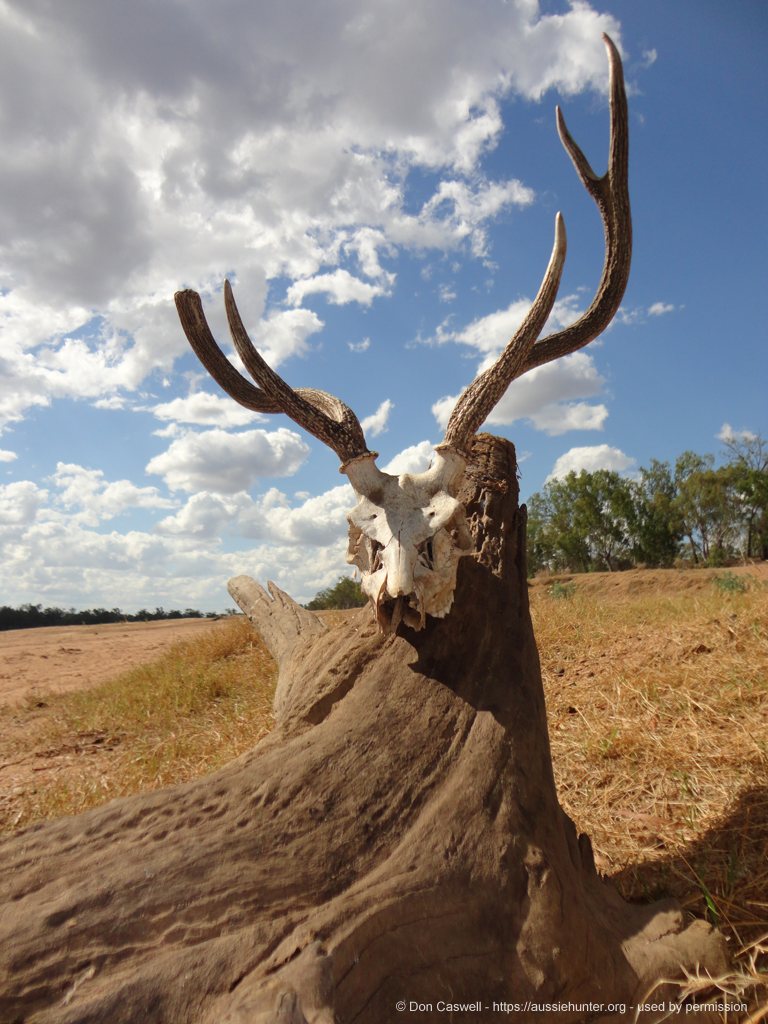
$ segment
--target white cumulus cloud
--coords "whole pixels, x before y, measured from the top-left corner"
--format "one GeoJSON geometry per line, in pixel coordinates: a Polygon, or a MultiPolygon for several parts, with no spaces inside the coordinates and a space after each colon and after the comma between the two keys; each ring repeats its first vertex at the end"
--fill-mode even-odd
{"type": "Polygon", "coordinates": [[[203,492],[195,493],[175,515],[167,517],[158,524],[158,531],[165,535],[214,539],[225,534],[255,539],[282,545],[301,545],[308,549],[340,542],[347,533],[346,513],[354,506],[356,500],[350,484],[343,484],[318,495],[308,497],[295,506],[278,488],[271,488],[264,494],[254,499],[243,491],[232,495],[203,492]]]}
{"type": "Polygon", "coordinates": [[[234,427],[246,425],[258,420],[264,420],[265,417],[243,407],[230,398],[205,392],[196,392],[184,398],[179,398],[151,407],[151,411],[158,419],[175,423],[184,423],[205,426],[234,427]]]}
{"type": "Polygon", "coordinates": [[[337,269],[331,273],[327,273],[296,281],[287,291],[287,301],[294,306],[300,305],[307,295],[324,294],[332,305],[341,305],[356,302],[364,306],[370,306],[374,299],[387,293],[387,284],[372,284],[354,276],[344,269],[337,269]]]}
{"type": "Polygon", "coordinates": [[[254,499],[244,492],[232,495],[197,493],[176,514],[161,521],[153,530],[101,531],[99,521],[105,505],[123,504],[116,489],[97,472],[74,466],[62,466],[51,490],[42,489],[29,480],[0,486],[0,581],[6,603],[19,604],[30,599],[56,605],[120,607],[127,611],[156,606],[218,610],[232,603],[226,591],[226,579],[244,572],[262,581],[272,579],[302,602],[335,580],[345,567],[346,511],[355,504],[352,489],[346,484],[293,506],[276,488],[254,499]],[[78,500],[75,486],[79,478],[87,492],[78,500]],[[229,550],[225,550],[221,536],[228,538],[229,550]]]}
{"type": "Polygon", "coordinates": [[[368,336],[357,342],[347,342],[347,345],[350,351],[359,353],[367,351],[370,348],[371,340],[368,336]]]}
{"type": "MultiPolygon", "coordinates": [[[[432,342],[438,344],[455,343],[468,346],[486,355],[486,360],[477,372],[481,372],[497,358],[520,326],[531,307],[532,300],[526,296],[512,302],[508,307],[475,319],[461,329],[453,330],[445,323],[439,327],[432,342]]],[[[542,336],[562,329],[577,319],[580,313],[581,298],[573,293],[557,299],[547,322],[542,332],[542,336]]]]}
{"type": "Polygon", "coordinates": [[[673,304],[665,303],[658,300],[649,306],[647,312],[651,316],[662,316],[673,312],[677,309],[673,304]]]}
{"type": "Polygon", "coordinates": [[[725,422],[716,436],[718,440],[724,443],[739,442],[751,442],[757,440],[757,435],[751,431],[746,429],[742,430],[735,430],[729,423],[725,422]]]}
{"type": "Polygon", "coordinates": [[[258,324],[253,334],[253,340],[261,355],[270,366],[276,368],[290,357],[305,355],[309,349],[307,339],[323,327],[323,322],[313,311],[305,309],[273,311],[258,324]]]}
{"type": "Polygon", "coordinates": [[[0,536],[7,533],[10,529],[22,525],[30,524],[36,518],[38,510],[47,497],[48,492],[40,488],[33,481],[23,480],[0,486],[0,536]]]}
{"type": "Polygon", "coordinates": [[[232,494],[252,486],[259,478],[290,475],[296,472],[307,456],[309,448],[299,435],[285,427],[274,431],[259,429],[234,433],[216,429],[200,432],[189,432],[174,440],[166,451],[150,460],[146,468],[146,472],[162,476],[171,491],[181,490],[192,492],[206,490],[232,494]]]}
{"type": "Polygon", "coordinates": [[[564,478],[569,473],[584,470],[591,472],[602,469],[622,472],[631,468],[637,461],[620,450],[603,443],[603,445],[571,448],[557,459],[547,481],[564,478]]]}
{"type": "Polygon", "coordinates": [[[58,490],[55,503],[68,510],[81,513],[83,521],[93,525],[103,520],[111,519],[130,509],[161,509],[174,507],[175,502],[162,496],[155,487],[140,487],[125,479],[111,482],[106,480],[104,472],[74,464],[59,462],[50,480],[58,490]]]}
{"type": "MultiPolygon", "coordinates": [[[[584,402],[553,402],[535,411],[529,417],[532,425],[553,437],[574,430],[602,430],[608,415],[608,408],[603,404],[592,404],[584,402]]],[[[494,422],[493,414],[488,421],[494,422]]]]}
{"type": "Polygon", "coordinates": [[[101,402],[139,388],[152,371],[166,372],[187,349],[172,303],[173,291],[186,285],[212,297],[228,273],[246,290],[269,332],[256,331],[274,363],[300,352],[319,323],[307,310],[270,310],[271,281],[285,282],[290,303],[299,306],[308,295],[322,293],[333,303],[369,303],[391,290],[394,277],[386,262],[404,248],[449,250],[464,244],[478,256],[486,253],[485,225],[506,206],[531,203],[531,189],[518,180],[485,181],[477,162],[501,137],[500,101],[513,93],[536,101],[551,87],[568,94],[606,87],[606,61],[599,34],[622,35],[616,18],[580,2],[557,14],[543,13],[535,2],[402,0],[362,7],[354,0],[306,8],[298,22],[291,7],[257,2],[224,16],[205,0],[136,6],[128,19],[119,0],[103,0],[96,9],[80,4],[0,6],[0,93],[15,97],[5,112],[0,160],[0,193],[14,198],[0,209],[0,263],[7,269],[0,290],[0,319],[10,386],[0,402],[0,417],[10,423],[60,397],[87,397],[101,402]],[[439,181],[417,211],[406,204],[408,176],[417,167],[434,171],[439,181]],[[362,279],[340,264],[355,259],[362,279]],[[34,361],[26,353],[43,344],[34,361]]]}
{"type": "MultiPolygon", "coordinates": [[[[605,380],[596,368],[592,357],[584,352],[577,352],[535,368],[511,383],[487,419],[489,424],[508,425],[520,420],[528,420],[534,427],[551,435],[561,434],[570,430],[601,430],[609,412],[604,404],[592,404],[576,400],[598,396],[605,387],[605,380]]],[[[441,429],[445,428],[458,396],[447,396],[435,402],[431,409],[441,429]]],[[[493,361],[492,356],[481,365],[481,369],[493,361]]]]}
{"type": "Polygon", "coordinates": [[[407,447],[393,457],[382,469],[393,475],[399,475],[405,473],[417,473],[424,472],[429,466],[434,450],[434,445],[429,440],[423,440],[414,445],[407,447]]]}
{"type": "Polygon", "coordinates": [[[375,412],[361,421],[361,426],[365,434],[375,437],[386,431],[389,418],[391,412],[394,407],[394,403],[389,399],[385,399],[379,406],[375,412]]]}

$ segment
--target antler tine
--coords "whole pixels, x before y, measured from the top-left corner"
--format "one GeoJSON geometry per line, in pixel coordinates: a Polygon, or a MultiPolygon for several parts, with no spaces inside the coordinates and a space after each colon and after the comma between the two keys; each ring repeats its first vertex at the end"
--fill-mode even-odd
{"type": "Polygon", "coordinates": [[[278,409],[314,436],[332,448],[342,461],[342,466],[356,458],[370,454],[359,422],[353,411],[337,397],[317,389],[293,389],[268,365],[250,340],[242,322],[229,281],[224,282],[225,307],[233,343],[245,367],[278,409]]]}
{"type": "Polygon", "coordinates": [[[562,215],[557,213],[555,225],[555,238],[551,257],[537,296],[525,319],[497,361],[488,369],[478,376],[460,397],[450,417],[441,447],[461,450],[483,422],[505,392],[511,381],[521,374],[530,351],[548,318],[556,298],[566,254],[566,233],[562,215]]]}
{"type": "Polygon", "coordinates": [[[244,364],[261,388],[252,385],[232,366],[215,341],[206,320],[199,295],[190,289],[175,293],[175,300],[182,326],[193,350],[211,375],[228,394],[245,407],[263,413],[285,413],[299,425],[331,447],[342,461],[342,466],[363,455],[370,455],[360,423],[352,410],[336,397],[318,389],[301,388],[293,389],[267,365],[248,337],[236,306],[229,281],[225,281],[224,292],[227,316],[234,344],[244,364]]]}
{"type": "Polygon", "coordinates": [[[581,348],[605,331],[618,309],[625,291],[629,275],[632,247],[632,229],[628,182],[628,114],[621,59],[613,41],[604,33],[603,38],[608,52],[610,72],[610,138],[608,168],[604,176],[598,177],[568,130],[561,111],[557,109],[557,124],[561,140],[572,161],[583,184],[596,203],[603,221],[605,238],[605,258],[600,282],[591,304],[580,318],[567,328],[538,341],[532,348],[526,360],[522,373],[581,348]]]}
{"type": "Polygon", "coordinates": [[[211,332],[203,311],[202,303],[199,294],[192,290],[188,289],[177,292],[174,297],[181,324],[189,343],[200,360],[222,389],[240,404],[254,411],[265,413],[279,412],[280,408],[269,396],[245,379],[232,365],[218,346],[211,332]]]}
{"type": "Polygon", "coordinates": [[[531,369],[583,347],[605,330],[618,309],[628,280],[631,257],[631,219],[628,186],[628,118],[621,60],[615,45],[607,35],[603,35],[609,58],[610,78],[610,140],[608,168],[605,175],[598,177],[568,130],[561,111],[557,108],[557,124],[561,140],[582,182],[597,204],[604,225],[605,241],[605,259],[601,278],[593,301],[583,315],[567,329],[536,341],[554,303],[565,257],[565,236],[561,218],[558,213],[555,247],[543,283],[529,314],[496,363],[477,378],[459,399],[448,423],[443,446],[461,449],[486,418],[513,380],[531,369]]]}

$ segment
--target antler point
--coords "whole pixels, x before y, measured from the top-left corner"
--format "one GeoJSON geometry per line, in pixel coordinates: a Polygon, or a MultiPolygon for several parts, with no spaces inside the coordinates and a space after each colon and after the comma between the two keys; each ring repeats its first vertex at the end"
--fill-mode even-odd
{"type": "Polygon", "coordinates": [[[560,211],[556,212],[555,225],[555,250],[558,252],[565,251],[566,243],[566,232],[565,221],[560,211]]]}
{"type": "Polygon", "coordinates": [[[621,57],[618,48],[611,37],[606,33],[602,33],[602,38],[608,52],[611,66],[618,61],[620,65],[621,57]]]}

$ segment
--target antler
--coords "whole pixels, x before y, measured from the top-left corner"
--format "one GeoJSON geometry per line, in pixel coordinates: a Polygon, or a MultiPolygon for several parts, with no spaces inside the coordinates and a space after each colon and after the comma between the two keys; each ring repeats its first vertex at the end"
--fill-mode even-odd
{"type": "Polygon", "coordinates": [[[582,182],[598,207],[605,229],[605,259],[599,285],[591,304],[580,318],[567,328],[535,342],[549,314],[556,296],[565,255],[564,227],[558,213],[555,246],[541,288],[528,315],[495,364],[478,377],[459,399],[450,418],[442,446],[461,450],[492,410],[511,382],[529,370],[581,348],[601,334],[608,326],[618,309],[627,284],[631,259],[632,235],[628,180],[628,117],[621,59],[613,41],[604,33],[603,38],[608,52],[610,75],[610,138],[608,168],[604,176],[598,177],[568,130],[559,106],[556,111],[558,132],[582,182]]]}
{"type": "Polygon", "coordinates": [[[338,398],[321,390],[305,388],[293,389],[265,362],[249,338],[240,317],[229,282],[225,281],[224,289],[225,305],[230,330],[235,347],[246,368],[260,387],[254,386],[234,368],[216,343],[205,318],[199,294],[191,289],[175,293],[175,302],[182,326],[191,346],[210,374],[225,391],[240,404],[254,411],[265,413],[284,412],[299,425],[332,448],[340,458],[342,466],[361,456],[373,454],[368,450],[360,423],[352,410],[338,398]]]}
{"type": "Polygon", "coordinates": [[[557,295],[566,253],[566,236],[563,217],[558,213],[556,217],[555,240],[552,253],[541,287],[527,316],[494,365],[479,375],[460,397],[451,415],[441,447],[461,450],[483,422],[505,392],[510,382],[524,372],[525,362],[550,313],[557,295]]]}
{"type": "MultiPolygon", "coordinates": [[[[544,278],[531,310],[494,365],[479,376],[460,397],[450,417],[443,442],[437,447],[461,453],[513,380],[532,369],[585,346],[606,329],[618,309],[627,284],[631,258],[631,220],[628,187],[628,138],[627,107],[621,59],[611,39],[603,34],[610,65],[610,138],[608,170],[599,178],[566,127],[560,108],[556,111],[559,136],[581,180],[598,207],[605,230],[605,261],[596,294],[584,314],[572,326],[537,341],[556,299],[566,253],[565,227],[560,213],[556,216],[555,243],[544,278]]],[[[263,413],[283,412],[310,433],[330,446],[339,456],[344,470],[349,462],[374,454],[368,450],[360,423],[352,410],[336,397],[318,389],[292,388],[268,366],[246,334],[228,280],[224,287],[227,315],[233,342],[246,368],[259,386],[252,385],[228,361],[214,339],[206,321],[199,295],[190,289],[176,293],[175,300],[184,331],[197,356],[221,387],[242,406],[263,413]]]]}

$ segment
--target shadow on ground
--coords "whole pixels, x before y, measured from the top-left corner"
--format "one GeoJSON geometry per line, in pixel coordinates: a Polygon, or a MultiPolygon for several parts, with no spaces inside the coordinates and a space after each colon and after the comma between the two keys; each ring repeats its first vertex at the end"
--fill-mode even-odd
{"type": "Polygon", "coordinates": [[[740,793],[729,811],[698,840],[683,851],[676,851],[666,858],[632,864],[611,876],[625,899],[644,902],[673,895],[692,915],[705,918],[733,935],[735,942],[745,945],[766,936],[768,932],[768,786],[749,788],[740,793]]]}

